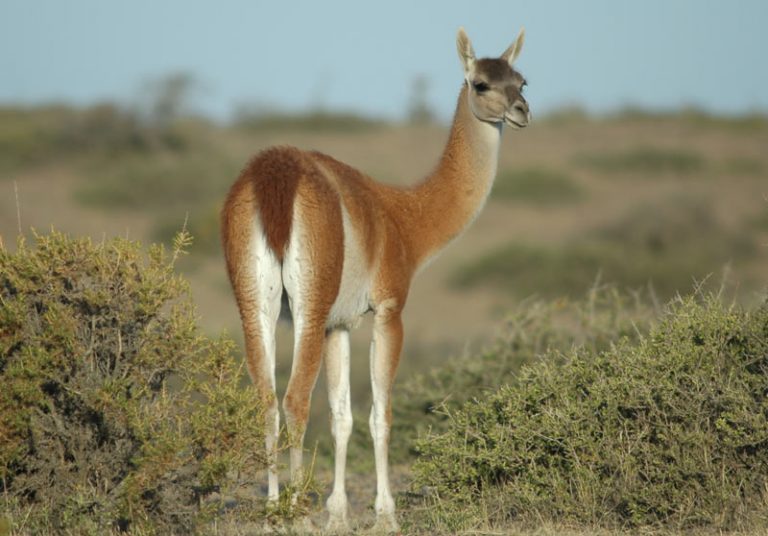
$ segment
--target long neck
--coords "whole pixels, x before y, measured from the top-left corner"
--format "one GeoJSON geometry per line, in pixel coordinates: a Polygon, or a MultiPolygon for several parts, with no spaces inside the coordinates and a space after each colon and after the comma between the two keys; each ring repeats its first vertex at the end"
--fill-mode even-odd
{"type": "Polygon", "coordinates": [[[409,230],[412,252],[418,266],[433,257],[472,223],[482,208],[489,194],[496,174],[501,133],[501,124],[495,125],[476,119],[470,108],[466,83],[460,93],[448,141],[437,167],[424,181],[411,190],[415,229],[409,230]]]}

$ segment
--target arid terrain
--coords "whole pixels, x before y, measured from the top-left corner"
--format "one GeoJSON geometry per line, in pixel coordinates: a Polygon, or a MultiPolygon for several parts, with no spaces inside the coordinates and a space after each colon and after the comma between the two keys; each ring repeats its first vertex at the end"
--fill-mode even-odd
{"type": "MultiPolygon", "coordinates": [[[[756,303],[765,287],[768,260],[768,119],[761,116],[717,117],[690,110],[661,114],[629,110],[612,116],[592,117],[577,110],[565,110],[536,121],[525,130],[505,132],[495,190],[477,221],[415,280],[405,315],[406,343],[399,375],[401,379],[437,366],[450,357],[479,351],[494,340],[509,309],[532,297],[580,297],[597,281],[614,283],[625,290],[641,289],[663,302],[677,292],[686,293],[698,285],[723,290],[747,305],[756,303]]],[[[169,126],[147,127],[134,123],[117,108],[108,106],[80,111],[60,107],[0,110],[0,239],[12,250],[17,237],[52,228],[96,240],[121,235],[144,242],[169,241],[185,224],[196,240],[180,267],[189,280],[203,330],[212,335],[223,331],[242,341],[236,307],[228,285],[218,241],[217,214],[228,186],[251,155],[271,145],[284,144],[323,151],[362,170],[378,180],[403,185],[415,183],[435,165],[447,136],[446,124],[395,124],[364,120],[336,121],[332,115],[318,121],[248,122],[224,126],[186,117],[169,126]]],[[[353,403],[356,413],[364,413],[369,403],[368,368],[369,321],[353,333],[353,403]]],[[[371,461],[350,464],[353,509],[357,515],[369,509],[374,487],[371,466],[371,461]]],[[[319,452],[329,451],[326,399],[322,379],[314,398],[308,448],[319,442],[319,452]]],[[[278,341],[281,391],[290,365],[290,326],[281,326],[278,341]]],[[[396,467],[396,489],[408,482],[407,467],[396,467]]],[[[328,478],[328,460],[318,459],[320,480],[328,478]]],[[[359,418],[356,427],[367,427],[359,418]]]]}

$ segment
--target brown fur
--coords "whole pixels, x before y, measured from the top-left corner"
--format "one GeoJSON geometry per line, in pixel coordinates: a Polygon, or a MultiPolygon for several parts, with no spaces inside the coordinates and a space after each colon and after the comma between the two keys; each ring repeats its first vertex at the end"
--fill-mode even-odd
{"type": "MultiPolygon", "coordinates": [[[[342,202],[359,234],[363,237],[369,269],[375,270],[372,297],[374,305],[387,302],[387,316],[398,320],[381,328],[391,331],[394,339],[403,339],[399,317],[408,295],[412,278],[419,265],[460,233],[476,214],[491,185],[471,180],[477,163],[471,149],[475,141],[463,125],[472,119],[467,100],[468,87],[464,86],[459,97],[454,124],[444,152],[434,172],[421,183],[411,188],[400,188],[378,183],[352,167],[322,153],[302,151],[292,147],[270,148],[256,156],[243,171],[229,193],[222,215],[222,234],[229,272],[243,319],[249,367],[257,384],[262,384],[257,340],[260,335],[248,318],[256,304],[251,304],[238,276],[247,253],[243,245],[249,243],[253,218],[258,214],[270,248],[282,263],[291,234],[294,206],[308,223],[305,230],[314,265],[308,290],[310,307],[305,313],[306,335],[295,358],[296,373],[292,375],[284,401],[285,410],[302,430],[307,418],[310,394],[316,380],[321,358],[326,317],[338,294],[344,251],[341,211],[342,202]]],[[[399,358],[399,342],[389,358],[389,385],[393,380],[399,358]]]]}
{"type": "Polygon", "coordinates": [[[305,153],[299,153],[306,163],[298,184],[296,202],[305,222],[305,231],[313,265],[312,274],[306,274],[307,283],[303,327],[290,380],[285,394],[284,403],[289,429],[293,428],[291,435],[297,437],[303,435],[308,416],[310,397],[318,375],[326,329],[326,318],[338,294],[344,257],[344,236],[339,231],[342,225],[340,199],[336,191],[305,153]]]}
{"type": "MultiPolygon", "coordinates": [[[[293,311],[297,325],[293,368],[283,402],[290,439],[292,478],[301,464],[301,446],[308,416],[310,399],[320,367],[327,330],[338,328],[327,320],[340,292],[344,268],[345,240],[360,239],[368,278],[360,281],[361,294],[375,314],[373,335],[376,351],[372,353],[371,376],[377,393],[371,418],[379,434],[374,441],[378,468],[381,457],[386,468],[386,448],[391,420],[391,392],[403,343],[402,313],[414,275],[426,261],[462,232],[478,213],[490,191],[497,158],[499,127],[483,123],[469,101],[479,98],[468,85],[463,84],[449,138],[437,167],[424,181],[407,189],[381,184],[357,170],[325,154],[288,147],[271,148],[257,155],[246,167],[230,190],[222,214],[222,236],[228,271],[239,306],[245,334],[248,369],[259,391],[272,395],[271,372],[265,369],[257,316],[260,304],[254,290],[258,275],[249,264],[254,218],[259,217],[268,246],[280,263],[293,269],[294,248],[298,248],[301,284],[293,291],[302,304],[293,311]],[[345,236],[344,217],[345,211],[356,236],[345,236]]],[[[503,105],[502,114],[514,104],[527,105],[520,94],[522,77],[512,90],[506,87],[516,74],[504,60],[479,60],[477,72],[488,80],[502,79],[504,90],[493,97],[503,105]]],[[[354,283],[361,276],[353,270],[346,281],[354,283]]],[[[377,491],[377,512],[386,506],[377,491]]],[[[355,315],[366,303],[352,305],[355,315]]],[[[385,484],[381,495],[390,496],[385,478],[385,484]]],[[[465,47],[472,51],[467,38],[465,47]]]]}
{"type": "Polygon", "coordinates": [[[396,221],[400,236],[406,249],[406,257],[414,264],[413,270],[448,243],[459,235],[475,216],[490,188],[491,184],[474,178],[478,162],[471,148],[476,143],[471,132],[464,128],[464,123],[470,120],[471,112],[467,103],[467,88],[463,87],[460,93],[453,125],[443,154],[434,171],[423,181],[414,187],[405,189],[394,189],[385,201],[388,211],[396,221]]]}
{"type": "Polygon", "coordinates": [[[243,264],[243,259],[247,258],[253,230],[254,207],[256,202],[251,182],[242,174],[231,188],[224,205],[221,216],[222,221],[221,233],[228,274],[237,302],[245,334],[246,362],[250,375],[268,407],[276,408],[274,399],[270,400],[271,388],[268,375],[264,369],[263,362],[264,358],[261,346],[261,334],[255,313],[259,305],[255,288],[243,264]]]}
{"type": "Polygon", "coordinates": [[[383,217],[377,195],[375,182],[357,170],[348,165],[320,152],[314,151],[311,155],[319,165],[328,179],[333,182],[351,219],[360,235],[366,240],[365,246],[369,267],[373,266],[376,252],[379,248],[380,236],[380,222],[383,217]]]}
{"type": "Polygon", "coordinates": [[[280,262],[282,261],[290,235],[294,200],[300,177],[304,171],[300,152],[296,148],[287,147],[283,148],[275,147],[263,151],[252,160],[242,173],[243,178],[251,183],[256,203],[255,209],[260,218],[268,244],[280,262]]]}
{"type": "Polygon", "coordinates": [[[508,75],[510,68],[507,62],[504,60],[493,58],[484,58],[476,60],[476,71],[479,73],[483,73],[483,78],[492,83],[495,83],[505,79],[508,75]]]}

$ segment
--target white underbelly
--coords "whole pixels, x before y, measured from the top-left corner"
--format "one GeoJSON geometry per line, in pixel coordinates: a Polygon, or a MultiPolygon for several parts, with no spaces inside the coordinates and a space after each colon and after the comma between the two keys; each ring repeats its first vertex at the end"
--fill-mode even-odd
{"type": "Polygon", "coordinates": [[[353,328],[358,325],[362,316],[370,309],[371,274],[368,265],[367,256],[360,237],[350,221],[347,211],[342,206],[342,212],[344,235],[344,256],[341,280],[339,292],[330,311],[327,324],[328,328],[339,327],[353,328]]]}
{"type": "Polygon", "coordinates": [[[327,328],[342,327],[349,329],[357,327],[359,324],[363,315],[370,310],[369,298],[369,294],[366,289],[350,289],[346,292],[342,289],[332,307],[328,317],[327,328]]]}

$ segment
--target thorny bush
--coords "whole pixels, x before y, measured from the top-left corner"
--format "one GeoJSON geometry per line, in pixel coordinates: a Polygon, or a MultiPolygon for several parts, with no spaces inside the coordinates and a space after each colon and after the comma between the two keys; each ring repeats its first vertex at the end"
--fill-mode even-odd
{"type": "Polygon", "coordinates": [[[144,533],[190,533],[214,518],[234,512],[242,516],[259,514],[253,499],[226,500],[253,482],[266,463],[259,445],[263,444],[262,408],[253,389],[240,389],[242,371],[233,358],[233,342],[207,338],[199,333],[186,282],[172,270],[174,262],[191,241],[182,231],[170,255],[157,245],[144,252],[138,243],[121,239],[95,243],[54,232],[36,237],[34,248],[21,240],[15,252],[0,249],[0,504],[15,532],[99,534],[126,530],[144,533]]]}

